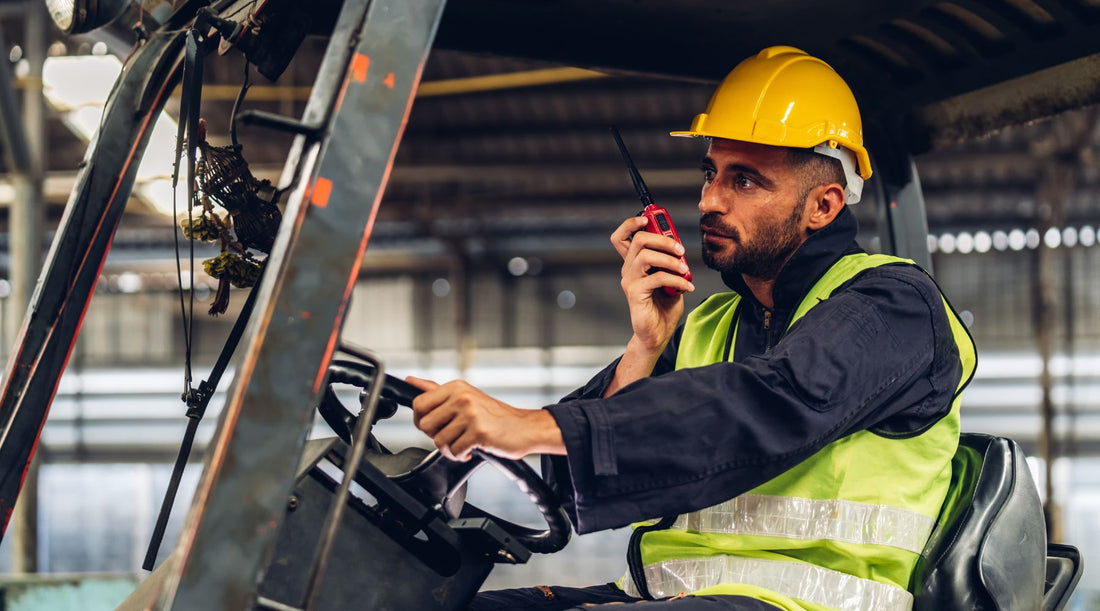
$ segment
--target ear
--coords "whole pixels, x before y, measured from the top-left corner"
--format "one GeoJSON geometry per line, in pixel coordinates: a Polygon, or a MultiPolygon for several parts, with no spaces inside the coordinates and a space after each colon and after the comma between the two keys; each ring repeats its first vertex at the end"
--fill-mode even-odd
{"type": "Polygon", "coordinates": [[[807,209],[807,228],[814,231],[821,229],[830,224],[845,206],[844,188],[839,183],[830,183],[814,187],[808,195],[806,203],[807,209]]]}

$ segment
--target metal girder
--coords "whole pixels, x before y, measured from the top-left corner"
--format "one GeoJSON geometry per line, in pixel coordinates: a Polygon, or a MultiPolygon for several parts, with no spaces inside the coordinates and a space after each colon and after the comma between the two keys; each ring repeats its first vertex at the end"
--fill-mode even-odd
{"type": "MultiPolygon", "coordinates": [[[[301,177],[290,200],[261,285],[255,314],[245,334],[246,355],[240,361],[205,462],[204,471],[168,571],[155,598],[158,608],[182,609],[246,608],[255,603],[257,577],[270,557],[319,396],[376,213],[445,0],[346,0],[319,71],[318,81],[301,123],[279,122],[282,127],[300,131],[284,175],[301,177]]],[[[277,601],[295,607],[299,601],[277,601]]]]}
{"type": "Polygon", "coordinates": [[[998,82],[990,86],[926,105],[915,112],[910,133],[919,133],[921,141],[915,143],[917,152],[943,147],[963,140],[977,138],[1006,127],[1053,116],[1059,113],[1097,103],[1100,99],[1100,54],[1095,54],[1063,63],[1023,76],[998,82]]]}

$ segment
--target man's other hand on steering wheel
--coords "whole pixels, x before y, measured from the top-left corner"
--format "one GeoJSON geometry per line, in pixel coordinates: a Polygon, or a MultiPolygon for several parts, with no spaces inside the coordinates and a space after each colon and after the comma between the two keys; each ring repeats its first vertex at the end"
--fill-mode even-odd
{"type": "Polygon", "coordinates": [[[424,391],[413,402],[414,424],[431,438],[444,457],[458,461],[467,461],[474,449],[481,449],[504,458],[519,459],[530,454],[566,454],[560,429],[550,412],[541,409],[535,410],[520,409],[499,401],[461,380],[440,384],[424,379],[408,376],[406,382],[424,391]]]}

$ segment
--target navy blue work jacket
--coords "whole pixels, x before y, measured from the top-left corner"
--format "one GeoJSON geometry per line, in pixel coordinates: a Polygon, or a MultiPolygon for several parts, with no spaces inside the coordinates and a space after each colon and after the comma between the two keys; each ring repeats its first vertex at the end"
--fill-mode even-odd
{"type": "Polygon", "coordinates": [[[958,353],[938,287],[921,269],[907,265],[888,265],[861,272],[788,329],[790,317],[812,285],[843,255],[858,251],[855,217],[845,209],[829,226],[812,234],[781,271],[773,291],[774,306],[768,331],[763,327],[765,311],[738,275],[722,275],[726,284],[744,297],[732,361],[676,371],[674,367],[682,325],[665,350],[650,377],[635,382],[606,399],[601,397],[614,375],[617,360],[557,404],[547,407],[562,430],[567,456],[544,457],[544,473],[561,497],[567,512],[580,534],[624,526],[633,522],[702,509],[745,492],[791,468],[835,440],[863,429],[894,438],[916,435],[948,413],[962,373],[958,353]]]}

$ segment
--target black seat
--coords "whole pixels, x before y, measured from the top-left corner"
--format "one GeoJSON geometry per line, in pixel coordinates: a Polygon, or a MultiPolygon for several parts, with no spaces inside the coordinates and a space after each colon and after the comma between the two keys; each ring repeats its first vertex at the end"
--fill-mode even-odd
{"type": "Polygon", "coordinates": [[[954,460],[951,486],[940,517],[918,564],[912,582],[915,610],[998,610],[1002,611],[1033,610],[1054,611],[1064,606],[1080,577],[1083,567],[1078,550],[1070,545],[1047,544],[1044,515],[1038,494],[1019,445],[1010,439],[968,433],[962,435],[954,460]]]}

